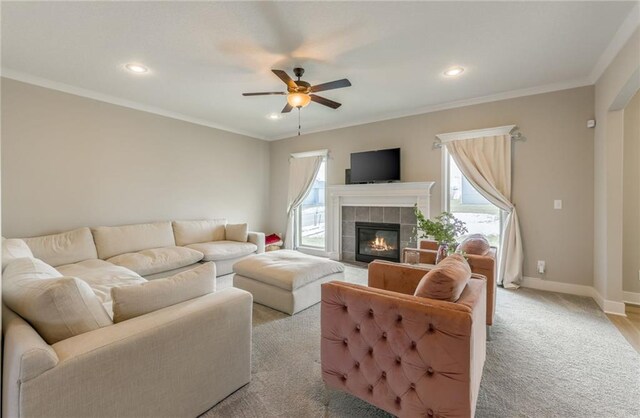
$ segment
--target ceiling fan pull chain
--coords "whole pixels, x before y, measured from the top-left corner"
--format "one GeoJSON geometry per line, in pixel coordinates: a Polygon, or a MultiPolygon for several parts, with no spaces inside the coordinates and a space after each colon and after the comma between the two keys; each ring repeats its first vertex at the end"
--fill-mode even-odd
{"type": "Polygon", "coordinates": [[[302,108],[298,107],[298,136],[300,136],[301,132],[300,134],[301,129],[300,116],[300,109],[302,108]]]}

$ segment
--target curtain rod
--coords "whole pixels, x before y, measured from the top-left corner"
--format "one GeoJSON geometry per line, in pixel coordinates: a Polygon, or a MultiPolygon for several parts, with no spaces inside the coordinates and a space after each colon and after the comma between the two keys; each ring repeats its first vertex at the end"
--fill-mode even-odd
{"type": "Polygon", "coordinates": [[[302,158],[316,156],[328,157],[329,153],[329,149],[323,149],[321,150],[309,151],[296,153],[292,153],[290,154],[290,158],[302,158]]]}
{"type": "Polygon", "coordinates": [[[458,140],[501,135],[510,134],[511,140],[518,141],[525,141],[526,137],[521,133],[516,125],[509,125],[500,127],[457,132],[441,134],[436,135],[437,140],[433,142],[432,149],[441,149],[444,143],[458,140]]]}

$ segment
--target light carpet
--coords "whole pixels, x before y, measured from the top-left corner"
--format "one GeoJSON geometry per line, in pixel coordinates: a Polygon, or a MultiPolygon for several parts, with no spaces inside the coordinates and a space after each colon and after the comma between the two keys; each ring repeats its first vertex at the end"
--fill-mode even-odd
{"type": "MultiPolygon", "coordinates": [[[[513,291],[498,289],[496,320],[492,330],[492,340],[487,342],[487,355],[477,407],[476,417],[640,417],[640,356],[609,321],[591,298],[524,289],[513,291]]],[[[386,413],[350,395],[331,390],[326,406],[326,392],[321,378],[320,357],[320,303],[291,317],[258,304],[254,304],[252,375],[250,382],[201,416],[205,418],[229,417],[390,417],[386,413]]],[[[347,266],[345,280],[366,285],[366,270],[347,266]]],[[[225,287],[230,285],[230,277],[225,277],[219,285],[225,287]]]]}

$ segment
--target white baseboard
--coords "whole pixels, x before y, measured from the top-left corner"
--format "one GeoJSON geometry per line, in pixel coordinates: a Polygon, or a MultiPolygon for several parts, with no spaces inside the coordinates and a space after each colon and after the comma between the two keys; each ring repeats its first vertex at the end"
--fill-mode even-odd
{"type": "Polygon", "coordinates": [[[594,293],[595,289],[591,286],[551,281],[533,277],[528,277],[524,276],[521,285],[524,287],[535,289],[576,295],[593,297],[595,300],[594,293]]]}
{"type": "Polygon", "coordinates": [[[609,300],[605,300],[602,308],[605,313],[622,316],[626,316],[626,307],[624,302],[621,302],[609,300]]]}
{"type": "Polygon", "coordinates": [[[545,280],[538,278],[524,276],[521,286],[528,288],[576,295],[581,296],[587,296],[593,298],[598,305],[605,313],[626,316],[624,302],[610,300],[606,300],[593,286],[582,285],[545,280]]]}
{"type": "Polygon", "coordinates": [[[640,293],[633,292],[629,292],[625,291],[624,293],[623,291],[623,299],[625,303],[635,304],[636,305],[640,305],[640,293]]]}

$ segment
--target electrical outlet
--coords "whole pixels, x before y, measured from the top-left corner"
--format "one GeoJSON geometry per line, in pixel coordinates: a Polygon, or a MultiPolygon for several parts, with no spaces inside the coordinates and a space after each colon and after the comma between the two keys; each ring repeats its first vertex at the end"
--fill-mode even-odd
{"type": "Polygon", "coordinates": [[[554,209],[559,210],[557,209],[562,209],[562,200],[554,200],[554,209]]]}
{"type": "Polygon", "coordinates": [[[540,274],[544,274],[546,269],[546,264],[544,260],[538,260],[537,263],[537,272],[540,274]]]}

